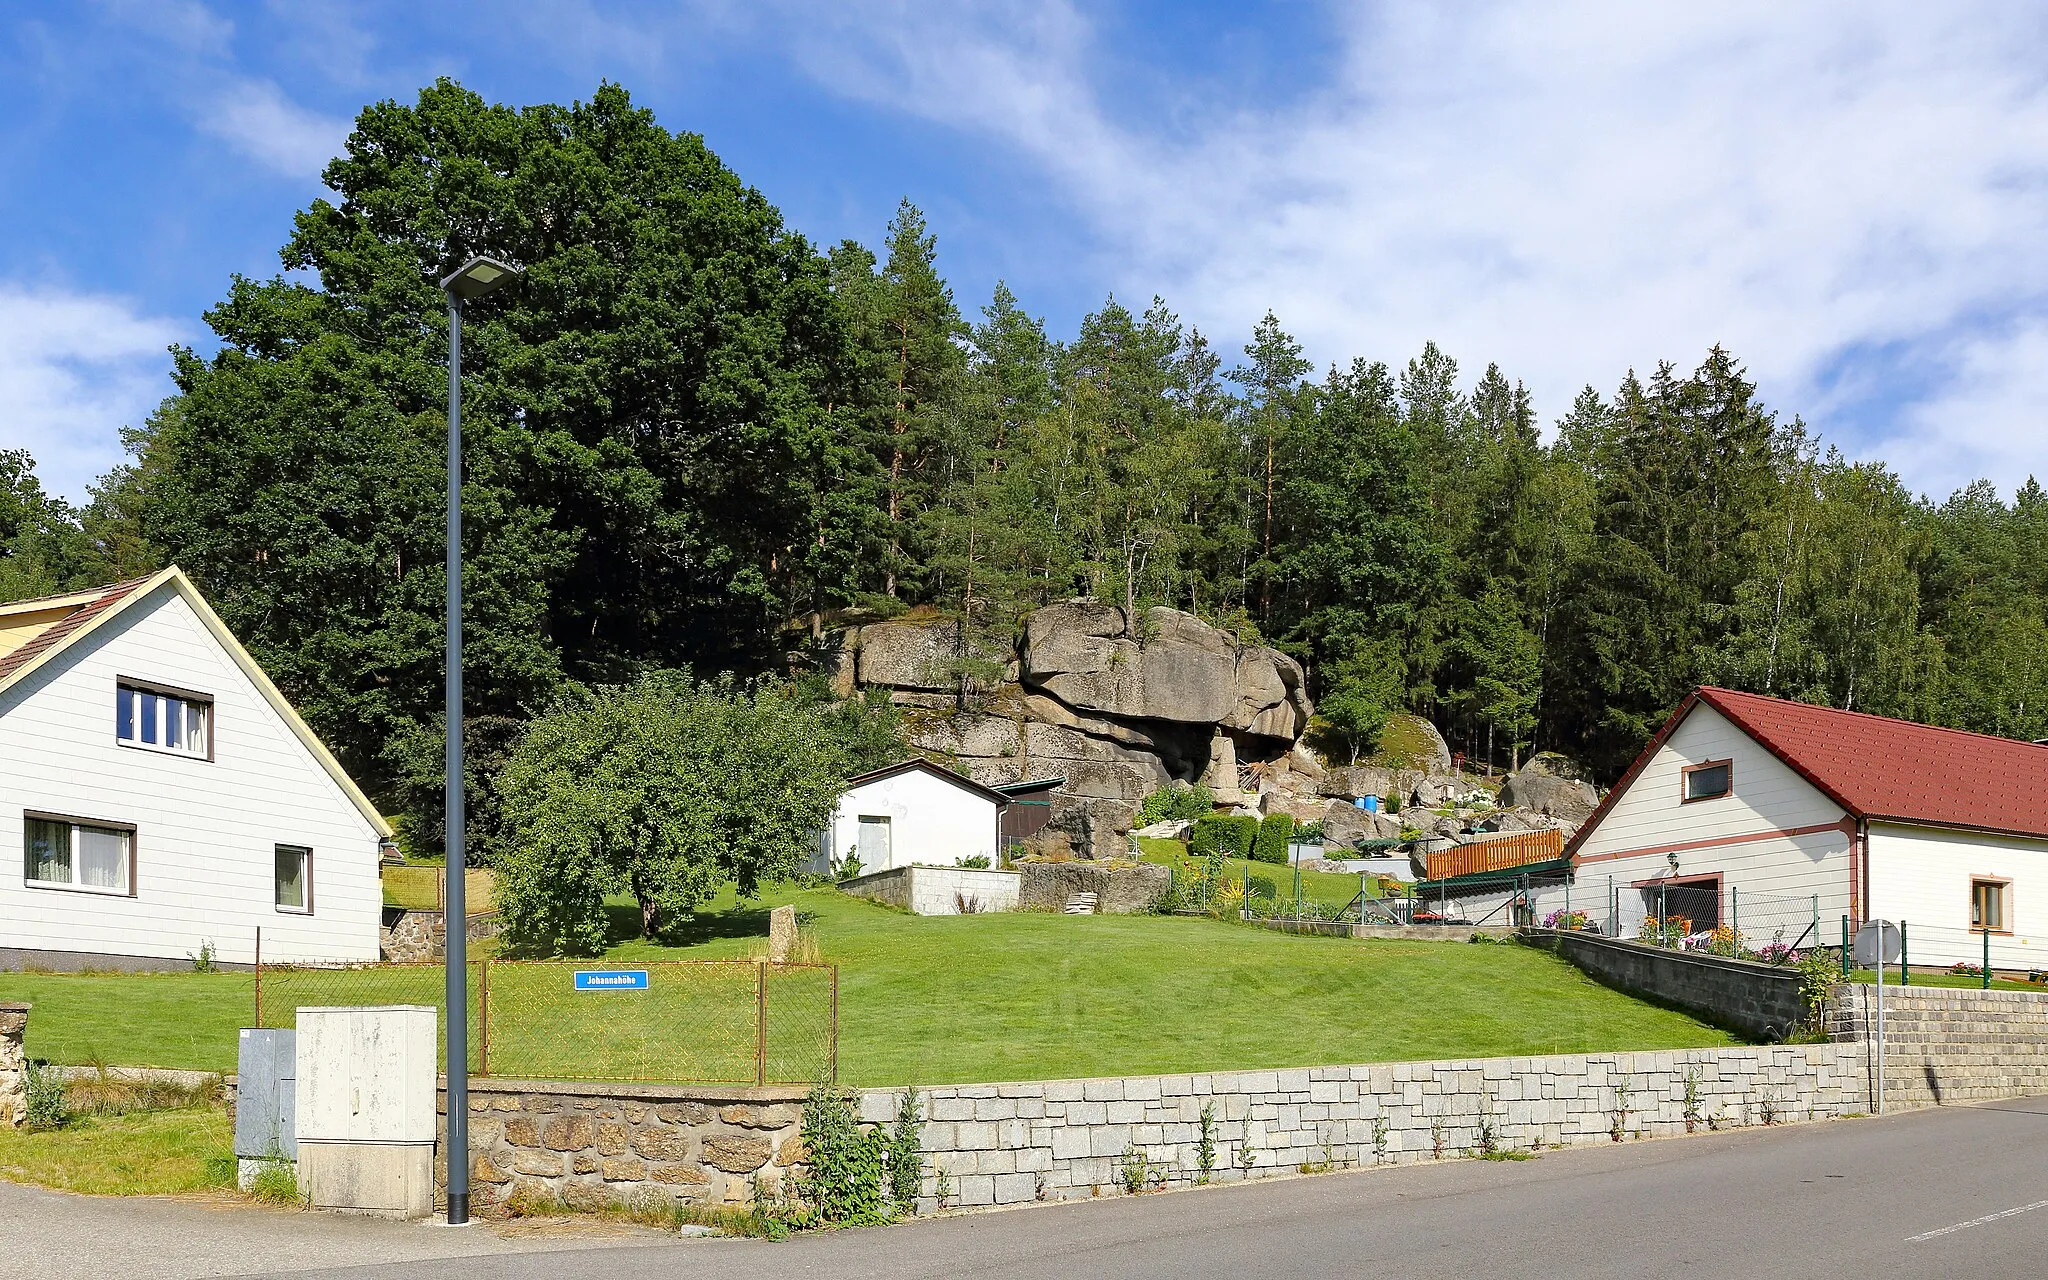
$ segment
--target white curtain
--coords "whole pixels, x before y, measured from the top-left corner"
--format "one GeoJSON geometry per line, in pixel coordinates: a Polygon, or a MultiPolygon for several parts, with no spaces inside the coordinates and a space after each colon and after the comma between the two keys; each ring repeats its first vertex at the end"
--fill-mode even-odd
{"type": "Polygon", "coordinates": [[[124,892],[128,890],[129,848],[129,832],[79,826],[77,830],[80,884],[89,887],[124,892]]]}

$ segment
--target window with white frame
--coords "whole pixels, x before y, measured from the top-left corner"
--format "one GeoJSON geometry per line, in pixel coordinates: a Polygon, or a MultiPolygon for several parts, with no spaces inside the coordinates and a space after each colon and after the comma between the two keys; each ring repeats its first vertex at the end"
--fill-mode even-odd
{"type": "Polygon", "coordinates": [[[117,684],[116,715],[117,740],[123,744],[202,758],[211,758],[212,701],[200,695],[164,691],[124,682],[117,684]]]}
{"type": "Polygon", "coordinates": [[[132,886],[133,830],[59,818],[29,816],[25,817],[25,880],[29,886],[80,890],[119,895],[129,895],[132,886]]]}
{"type": "Polygon", "coordinates": [[[310,914],[312,909],[311,876],[312,851],[304,846],[275,845],[275,905],[279,911],[310,914]]]}

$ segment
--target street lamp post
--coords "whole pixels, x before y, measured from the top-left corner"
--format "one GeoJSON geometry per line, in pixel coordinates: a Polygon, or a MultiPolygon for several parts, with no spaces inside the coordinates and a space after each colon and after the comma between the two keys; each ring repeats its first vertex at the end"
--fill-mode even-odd
{"type": "Polygon", "coordinates": [[[461,323],[463,302],[483,297],[517,277],[517,267],[479,255],[441,281],[449,308],[449,404],[447,418],[447,543],[445,729],[446,734],[444,947],[446,987],[447,1171],[447,1222],[454,1226],[468,1222],[470,1174],[467,1135],[466,845],[464,781],[461,513],[461,323]]]}

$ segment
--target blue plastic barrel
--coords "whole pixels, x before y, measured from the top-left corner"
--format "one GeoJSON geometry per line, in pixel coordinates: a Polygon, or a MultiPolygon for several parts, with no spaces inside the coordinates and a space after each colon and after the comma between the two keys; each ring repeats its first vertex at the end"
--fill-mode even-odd
{"type": "Polygon", "coordinates": [[[1381,801],[1379,796],[1370,796],[1359,799],[1359,806],[1369,812],[1379,813],[1381,801]]]}

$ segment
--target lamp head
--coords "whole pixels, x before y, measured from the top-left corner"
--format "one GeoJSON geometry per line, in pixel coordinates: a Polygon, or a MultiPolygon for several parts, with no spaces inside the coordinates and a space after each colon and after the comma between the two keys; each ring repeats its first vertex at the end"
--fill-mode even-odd
{"type": "Polygon", "coordinates": [[[513,280],[520,274],[521,269],[489,256],[480,255],[471,259],[441,282],[443,289],[459,300],[466,301],[480,299],[513,280]]]}

